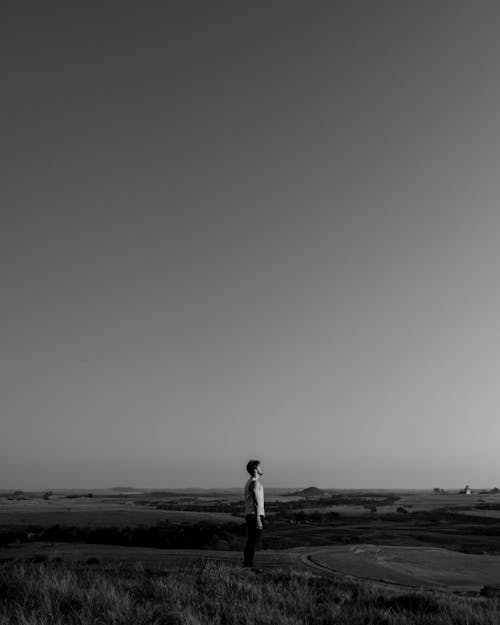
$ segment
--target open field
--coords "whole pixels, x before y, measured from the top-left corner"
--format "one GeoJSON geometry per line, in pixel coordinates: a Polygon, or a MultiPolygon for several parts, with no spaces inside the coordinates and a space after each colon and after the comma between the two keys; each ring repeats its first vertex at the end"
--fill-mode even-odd
{"type": "Polygon", "coordinates": [[[101,526],[113,526],[120,527],[144,525],[153,525],[166,521],[184,523],[190,523],[200,521],[218,523],[226,523],[237,522],[231,514],[222,512],[173,510],[160,510],[150,506],[142,505],[136,505],[130,496],[117,497],[113,499],[106,497],[96,497],[68,498],[64,496],[52,496],[48,501],[40,497],[25,499],[9,500],[5,497],[0,497],[0,527],[13,526],[29,526],[72,525],[96,527],[101,526]]]}
{"type": "MultiPolygon", "coordinates": [[[[35,561],[42,562],[59,561],[101,564],[115,562],[141,563],[154,568],[169,568],[194,563],[202,563],[208,561],[230,562],[234,564],[241,564],[241,553],[236,551],[169,549],[161,549],[107,545],[72,543],[48,543],[32,542],[0,548],[0,561],[35,561]]],[[[259,563],[267,569],[279,567],[307,570],[311,568],[301,559],[305,551],[299,550],[284,551],[280,550],[266,550],[259,553],[259,563]]]]}
{"type": "MultiPolygon", "coordinates": [[[[267,568],[283,567],[287,570],[314,571],[323,575],[344,575],[403,585],[479,593],[482,587],[500,582],[500,494],[483,493],[466,496],[456,492],[320,491],[312,497],[286,491],[273,491],[267,500],[268,516],[259,554],[260,563],[267,568]]],[[[239,491],[182,492],[112,492],[90,495],[70,493],[17,495],[0,497],[0,559],[85,562],[91,558],[100,564],[112,561],[148,562],[148,566],[171,566],[208,560],[239,563],[244,540],[242,504],[239,491]]]]}
{"type": "MultiPolygon", "coordinates": [[[[301,548],[286,550],[262,550],[257,557],[258,565],[267,571],[276,569],[314,573],[332,579],[339,576],[350,579],[357,578],[371,581],[379,587],[391,587],[395,588],[412,587],[424,590],[435,590],[478,595],[483,587],[498,585],[500,578],[500,558],[495,556],[466,554],[439,548],[369,545],[360,544],[349,546],[328,546],[317,548],[301,548]]],[[[75,562],[98,568],[114,563],[135,563],[155,569],[169,570],[173,567],[212,562],[222,562],[237,566],[241,566],[241,553],[234,551],[207,550],[159,549],[73,543],[40,543],[34,542],[0,548],[0,562],[75,562]]]]}
{"type": "Polygon", "coordinates": [[[116,625],[199,625],[207,623],[214,625],[325,625],[332,623],[339,625],[456,625],[495,625],[499,617],[497,600],[460,597],[451,594],[382,588],[370,583],[353,581],[339,576],[324,578],[308,571],[266,570],[258,575],[227,562],[206,561],[168,568],[152,569],[140,563],[111,563],[98,567],[68,562],[32,564],[13,562],[0,564],[0,624],[39,625],[87,625],[112,622],[116,625]]]}
{"type": "Polygon", "coordinates": [[[480,510],[463,510],[463,514],[470,516],[477,517],[497,519],[500,520],[500,510],[494,509],[495,510],[482,509],[480,510]]]}
{"type": "Polygon", "coordinates": [[[479,592],[483,586],[498,584],[500,579],[500,558],[496,556],[467,554],[438,548],[368,545],[360,545],[345,547],[329,547],[310,552],[306,555],[312,562],[331,570],[359,578],[375,580],[396,584],[438,590],[451,590],[455,592],[479,592]]]}
{"type": "Polygon", "coordinates": [[[440,493],[435,493],[431,491],[416,491],[409,493],[402,493],[396,505],[410,508],[416,511],[424,510],[428,511],[436,509],[447,508],[453,508],[472,507],[482,503],[492,504],[496,504],[500,505],[500,493],[490,493],[476,492],[469,496],[467,496],[456,491],[452,491],[440,493]]]}

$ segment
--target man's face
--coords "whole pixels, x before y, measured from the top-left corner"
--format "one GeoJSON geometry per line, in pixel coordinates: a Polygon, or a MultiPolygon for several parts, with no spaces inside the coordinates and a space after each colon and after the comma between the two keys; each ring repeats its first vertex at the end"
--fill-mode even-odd
{"type": "Polygon", "coordinates": [[[257,474],[259,477],[263,475],[263,471],[262,466],[260,463],[258,466],[257,464],[256,470],[257,474]]]}

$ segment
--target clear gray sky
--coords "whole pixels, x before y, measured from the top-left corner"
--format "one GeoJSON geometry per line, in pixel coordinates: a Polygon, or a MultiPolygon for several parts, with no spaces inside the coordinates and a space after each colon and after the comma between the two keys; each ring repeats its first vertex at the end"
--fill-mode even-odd
{"type": "Polygon", "coordinates": [[[495,1],[442,0],[158,2],[104,1],[24,2],[5,0],[0,9],[2,92],[1,101],[0,273],[2,297],[0,335],[0,488],[98,487],[122,484],[149,487],[240,486],[248,458],[261,457],[268,486],[373,487],[500,486],[498,443],[500,435],[500,5],[495,1]]]}

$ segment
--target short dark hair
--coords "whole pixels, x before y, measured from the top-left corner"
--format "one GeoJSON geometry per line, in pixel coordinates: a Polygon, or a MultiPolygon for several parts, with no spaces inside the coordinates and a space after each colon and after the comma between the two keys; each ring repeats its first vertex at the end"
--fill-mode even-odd
{"type": "Polygon", "coordinates": [[[246,466],[246,469],[249,474],[252,475],[256,468],[261,464],[260,460],[253,459],[248,462],[246,466]]]}

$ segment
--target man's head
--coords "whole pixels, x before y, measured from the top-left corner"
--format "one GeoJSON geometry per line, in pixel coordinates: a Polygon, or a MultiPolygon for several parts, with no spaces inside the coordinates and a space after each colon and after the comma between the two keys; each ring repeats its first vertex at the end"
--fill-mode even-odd
{"type": "Polygon", "coordinates": [[[253,459],[248,462],[246,468],[247,472],[252,476],[258,476],[263,474],[263,472],[261,466],[261,462],[258,460],[253,459]]]}

